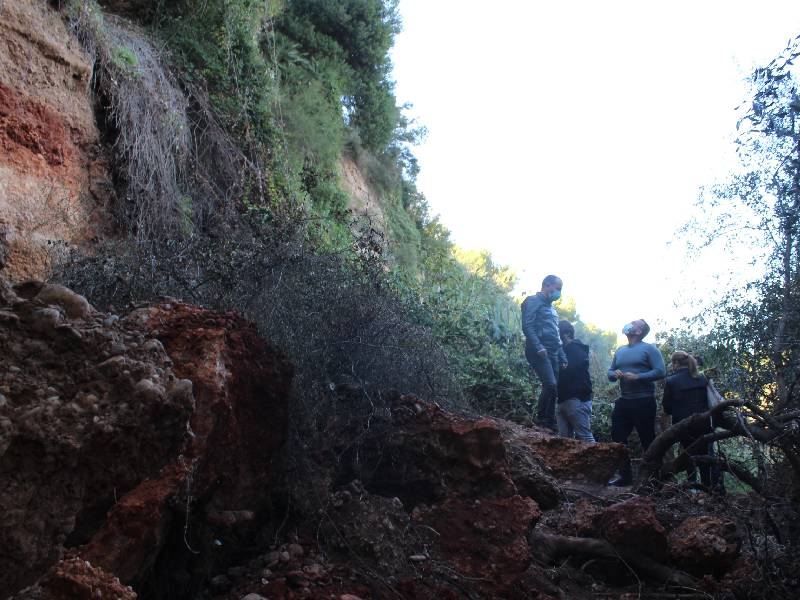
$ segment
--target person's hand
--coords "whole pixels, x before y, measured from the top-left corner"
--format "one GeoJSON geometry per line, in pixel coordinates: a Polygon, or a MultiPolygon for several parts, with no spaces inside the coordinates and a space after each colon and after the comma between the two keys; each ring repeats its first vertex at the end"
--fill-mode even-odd
{"type": "Polygon", "coordinates": [[[548,353],[547,349],[543,348],[537,352],[538,355],[542,357],[547,357],[547,353],[548,353]]]}
{"type": "Polygon", "coordinates": [[[568,365],[568,363],[564,362],[562,363],[561,363],[560,367],[562,368],[560,369],[565,369],[568,365]]]}
{"type": "Polygon", "coordinates": [[[629,372],[624,372],[626,373],[622,373],[622,378],[627,381],[633,381],[637,379],[638,379],[638,374],[629,372]]]}
{"type": "Polygon", "coordinates": [[[623,372],[620,370],[618,369],[614,371],[614,374],[617,379],[621,379],[623,376],[623,372]]]}

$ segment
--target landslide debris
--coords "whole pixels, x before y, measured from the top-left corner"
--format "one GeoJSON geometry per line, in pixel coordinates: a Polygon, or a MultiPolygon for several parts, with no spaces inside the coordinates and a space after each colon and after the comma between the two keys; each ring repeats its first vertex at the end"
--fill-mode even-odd
{"type": "Polygon", "coordinates": [[[783,518],[768,502],[754,495],[720,498],[673,484],[644,495],[604,487],[603,482],[626,452],[622,446],[557,439],[542,431],[491,418],[456,414],[415,396],[387,393],[380,408],[356,388],[345,390],[340,411],[325,420],[325,435],[304,453],[313,466],[300,481],[286,452],[293,366],[238,314],[215,312],[173,301],[144,305],[121,314],[101,313],[68,288],[30,281],[13,286],[0,277],[0,475],[6,484],[0,491],[0,597],[33,600],[104,597],[251,600],[285,598],[574,598],[660,596],[739,598],[759,597],[758,579],[768,558],[781,570],[792,566],[783,537],[758,528],[768,517],[783,518]]]}

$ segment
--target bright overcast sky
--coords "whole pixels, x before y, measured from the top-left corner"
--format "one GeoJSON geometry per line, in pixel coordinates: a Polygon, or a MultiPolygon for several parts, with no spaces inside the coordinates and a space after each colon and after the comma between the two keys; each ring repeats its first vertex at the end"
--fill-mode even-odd
{"type": "Polygon", "coordinates": [[[693,312],[692,306],[673,304],[713,294],[720,257],[703,261],[681,276],[687,262],[680,247],[668,246],[679,226],[690,216],[699,187],[725,175],[734,157],[735,107],[746,98],[743,79],[753,65],[769,62],[800,29],[800,2],[703,0],[663,2],[623,1],[542,2],[531,0],[400,0],[404,25],[393,52],[398,101],[413,103],[412,115],[429,128],[428,140],[416,150],[422,169],[418,184],[458,245],[489,249],[498,262],[513,266],[520,276],[521,289],[536,291],[543,276],[552,272],[564,278],[564,294],[575,297],[582,319],[616,331],[634,317],[676,324],[680,316],[693,312]]]}

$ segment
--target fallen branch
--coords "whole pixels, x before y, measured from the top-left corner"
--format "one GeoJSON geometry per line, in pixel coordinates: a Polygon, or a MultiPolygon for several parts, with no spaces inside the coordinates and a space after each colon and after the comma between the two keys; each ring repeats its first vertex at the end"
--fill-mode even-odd
{"type": "Polygon", "coordinates": [[[673,425],[658,435],[645,452],[640,465],[640,482],[645,482],[659,476],[665,455],[671,447],[682,439],[700,437],[708,434],[712,420],[717,419],[726,409],[737,406],[741,406],[742,402],[738,400],[725,400],[706,412],[694,415],[673,425]]]}
{"type": "Polygon", "coordinates": [[[634,552],[618,548],[606,541],[597,539],[565,536],[535,532],[531,535],[530,543],[534,557],[544,564],[555,564],[560,558],[575,556],[595,558],[610,558],[620,560],[636,573],[653,580],[664,583],[687,587],[692,587],[696,582],[690,575],[662,564],[638,552],[634,552]]]}
{"type": "Polygon", "coordinates": [[[707,455],[691,456],[691,458],[697,464],[715,466],[730,473],[740,481],[749,486],[760,495],[764,497],[765,493],[761,484],[756,477],[751,474],[747,469],[723,459],[707,455]]]}

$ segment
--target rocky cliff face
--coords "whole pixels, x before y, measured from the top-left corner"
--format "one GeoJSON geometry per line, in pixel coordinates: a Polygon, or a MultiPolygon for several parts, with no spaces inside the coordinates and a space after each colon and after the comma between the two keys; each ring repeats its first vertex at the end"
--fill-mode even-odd
{"type": "Polygon", "coordinates": [[[50,264],[52,250],[60,243],[79,244],[87,242],[102,230],[104,207],[112,192],[106,158],[95,121],[90,87],[92,64],[66,26],[58,12],[41,0],[17,0],[0,3],[0,237],[5,237],[7,257],[6,273],[13,281],[45,274],[50,264]]]}

